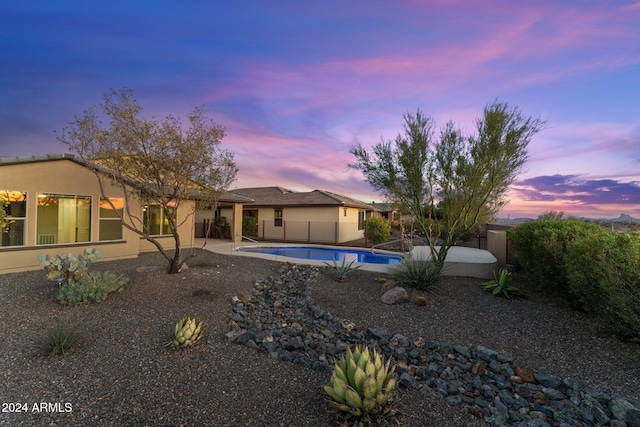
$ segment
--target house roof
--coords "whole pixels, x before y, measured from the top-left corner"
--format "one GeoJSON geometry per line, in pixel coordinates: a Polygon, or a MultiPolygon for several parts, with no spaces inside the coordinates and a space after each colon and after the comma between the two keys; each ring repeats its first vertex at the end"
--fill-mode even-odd
{"type": "MultiPolygon", "coordinates": [[[[79,157],[73,154],[65,153],[63,154],[53,154],[24,156],[0,156],[0,166],[7,165],[23,164],[40,162],[66,160],[71,161],[85,167],[91,167],[79,157]]],[[[242,195],[226,192],[219,198],[219,202],[236,203],[249,203],[254,201],[250,198],[242,195]]],[[[199,194],[195,193],[191,196],[197,200],[199,194]]],[[[98,167],[98,169],[108,172],[105,168],[98,167]]],[[[132,185],[136,186],[139,184],[131,182],[132,185]]]]}
{"type": "Polygon", "coordinates": [[[371,205],[349,197],[331,192],[322,190],[315,190],[307,192],[299,192],[280,187],[275,186],[273,187],[265,187],[245,188],[233,190],[230,192],[253,199],[252,206],[276,206],[280,207],[289,206],[298,206],[302,207],[317,206],[340,206],[371,210],[375,208],[371,205]]]}

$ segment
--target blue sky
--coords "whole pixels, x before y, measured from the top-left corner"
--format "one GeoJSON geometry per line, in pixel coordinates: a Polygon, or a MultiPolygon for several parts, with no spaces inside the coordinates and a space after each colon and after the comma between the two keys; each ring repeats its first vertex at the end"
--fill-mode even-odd
{"type": "Polygon", "coordinates": [[[347,163],[354,161],[348,150],[359,143],[369,147],[402,131],[402,114],[420,109],[440,126],[451,120],[470,133],[484,106],[496,99],[518,106],[525,114],[547,120],[547,128],[535,137],[529,147],[530,158],[508,196],[511,202],[499,216],[534,216],[551,209],[575,215],[610,218],[626,213],[640,218],[640,1],[399,1],[307,2],[285,1],[184,2],[115,0],[108,2],[62,1],[2,2],[0,10],[0,155],[16,156],[67,152],[53,135],[89,107],[101,103],[103,93],[124,87],[133,89],[146,117],[185,116],[196,106],[204,106],[209,117],[227,129],[224,147],[233,152],[240,171],[233,187],[277,185],[299,190],[324,189],[369,201],[381,199],[347,163]]]}

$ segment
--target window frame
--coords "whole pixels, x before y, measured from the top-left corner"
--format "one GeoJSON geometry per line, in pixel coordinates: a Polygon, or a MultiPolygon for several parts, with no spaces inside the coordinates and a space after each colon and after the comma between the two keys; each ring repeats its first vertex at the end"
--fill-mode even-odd
{"type": "Polygon", "coordinates": [[[5,210],[6,214],[5,219],[8,223],[8,228],[4,230],[0,230],[1,235],[0,238],[0,248],[21,247],[26,245],[26,235],[28,220],[27,222],[28,200],[28,191],[10,190],[0,190],[0,194],[6,196],[10,206],[5,210]],[[16,224],[21,223],[22,235],[19,244],[10,244],[4,245],[5,239],[6,237],[8,241],[15,237],[16,229],[20,228],[12,225],[12,224],[16,224]],[[16,216],[12,215],[11,204],[14,203],[22,203],[23,205],[24,216],[16,216]],[[10,193],[18,193],[24,197],[22,201],[11,202],[10,193]]]}
{"type": "Polygon", "coordinates": [[[123,240],[124,236],[124,231],[123,220],[125,211],[125,207],[124,205],[126,201],[124,197],[104,197],[100,196],[100,203],[98,207],[98,241],[102,242],[115,241],[123,240]],[[105,225],[109,222],[116,222],[116,221],[120,223],[120,237],[116,239],[102,239],[103,226],[103,222],[105,225]],[[102,217],[103,209],[113,212],[113,210],[107,200],[108,199],[112,201],[122,201],[122,219],[119,215],[114,213],[115,217],[102,217]],[[107,209],[102,207],[102,203],[104,200],[107,205],[107,209]]]}
{"type": "MultiPolygon", "coordinates": [[[[159,204],[144,204],[143,207],[143,232],[149,236],[156,237],[172,236],[171,230],[164,212],[163,205],[159,204]],[[159,210],[160,216],[160,220],[158,224],[154,225],[154,228],[159,226],[159,234],[153,234],[149,232],[150,226],[147,210],[152,208],[159,210]]],[[[167,208],[173,210],[174,221],[177,221],[177,206],[167,205],[167,208]]]]}
{"type": "MultiPolygon", "coordinates": [[[[35,246],[66,245],[71,245],[81,243],[89,243],[94,241],[92,238],[92,228],[94,199],[94,195],[73,194],[67,193],[45,192],[36,192],[36,199],[35,246]],[[42,224],[41,221],[42,212],[40,212],[41,205],[40,200],[44,198],[69,199],[75,200],[76,218],[74,237],[75,241],[69,242],[60,242],[60,237],[59,228],[56,229],[55,237],[55,242],[51,243],[39,243],[39,237],[46,234],[40,234],[39,225],[42,224]],[[81,200],[88,201],[87,240],[78,240],[78,225],[77,216],[78,202],[81,200]]],[[[50,234],[54,233],[46,233],[50,234]]]]}
{"type": "Polygon", "coordinates": [[[282,227],[283,225],[283,209],[281,208],[274,208],[274,227],[282,227]]]}

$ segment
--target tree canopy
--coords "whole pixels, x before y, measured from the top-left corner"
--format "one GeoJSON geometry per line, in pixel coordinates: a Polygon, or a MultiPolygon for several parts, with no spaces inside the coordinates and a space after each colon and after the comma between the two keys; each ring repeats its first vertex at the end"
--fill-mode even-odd
{"type": "Polygon", "coordinates": [[[519,109],[502,102],[496,101],[484,107],[482,116],[475,121],[475,134],[465,135],[451,120],[440,130],[439,139],[435,138],[435,121],[418,110],[415,115],[408,113],[404,115],[403,133],[399,133],[393,141],[383,139],[369,150],[360,145],[349,150],[357,160],[348,167],[362,171],[367,183],[397,205],[401,211],[409,213],[425,236],[435,260],[443,263],[450,247],[461,237],[475,227],[481,219],[488,219],[497,213],[507,202],[505,197],[509,187],[528,158],[528,145],[534,135],[544,128],[545,121],[524,116],[519,109]]]}
{"type": "MultiPolygon", "coordinates": [[[[233,182],[238,171],[231,152],[221,148],[221,142],[225,135],[225,128],[206,119],[203,107],[196,107],[188,116],[188,126],[184,127],[180,119],[170,115],[161,120],[141,118],[142,107],[134,98],[132,90],[124,88],[119,91],[113,90],[104,94],[102,104],[87,109],[81,117],[77,117],[56,136],[93,169],[99,181],[102,194],[115,211],[119,213],[105,193],[105,178],[121,188],[125,197],[126,212],[121,217],[124,227],[137,233],[155,245],[169,263],[169,273],[179,272],[182,265],[178,218],[175,214],[186,199],[197,200],[202,203],[216,205],[219,197],[233,182]],[[170,255],[156,238],[150,235],[138,213],[129,210],[129,197],[138,197],[142,204],[160,206],[175,242],[174,254],[170,255]]],[[[192,210],[183,220],[194,214],[192,210]]]]}

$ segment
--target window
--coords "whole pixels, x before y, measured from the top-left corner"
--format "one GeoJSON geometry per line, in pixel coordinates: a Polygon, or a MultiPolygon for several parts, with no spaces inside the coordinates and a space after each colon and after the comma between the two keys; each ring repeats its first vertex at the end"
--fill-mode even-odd
{"type": "Polygon", "coordinates": [[[283,223],[283,210],[281,209],[274,209],[274,226],[277,227],[282,227],[283,223]]]}
{"type": "Polygon", "coordinates": [[[122,219],[124,214],[124,198],[100,198],[99,215],[99,241],[121,240],[123,237],[122,219]]]}
{"type": "Polygon", "coordinates": [[[38,193],[37,202],[36,245],[41,245],[82,242],[89,242],[91,238],[91,196],[86,196],[38,193]]]}
{"type": "Polygon", "coordinates": [[[0,243],[0,247],[11,246],[24,246],[24,241],[26,210],[26,193],[16,191],[0,190],[0,201],[6,201],[9,205],[0,207],[4,209],[5,215],[5,219],[8,223],[8,227],[0,231],[1,236],[0,243]]]}
{"type": "MultiPolygon", "coordinates": [[[[147,205],[144,207],[143,222],[143,231],[150,235],[170,235],[172,234],[168,218],[165,217],[162,206],[158,205],[147,205]]],[[[173,206],[167,206],[167,211],[173,217],[174,221],[176,217],[176,208],[173,206]]]]}
{"type": "Polygon", "coordinates": [[[366,212],[364,211],[359,211],[358,214],[358,230],[360,230],[364,229],[364,224],[366,212]]]}

